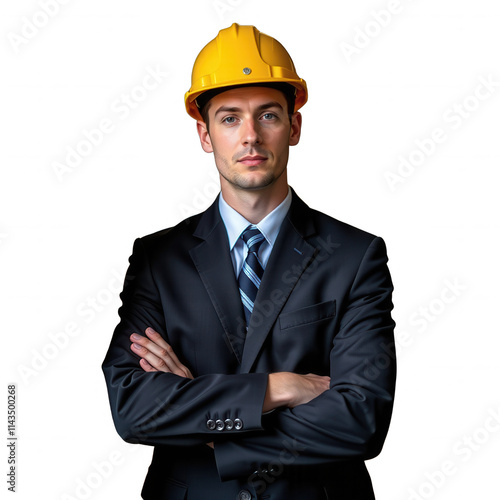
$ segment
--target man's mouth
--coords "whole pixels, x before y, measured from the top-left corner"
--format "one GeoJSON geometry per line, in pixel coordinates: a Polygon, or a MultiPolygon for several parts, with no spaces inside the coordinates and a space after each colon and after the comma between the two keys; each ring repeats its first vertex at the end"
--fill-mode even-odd
{"type": "Polygon", "coordinates": [[[255,166],[259,165],[268,159],[266,157],[260,155],[258,155],[252,156],[248,155],[239,159],[238,162],[242,163],[247,166],[255,166]]]}

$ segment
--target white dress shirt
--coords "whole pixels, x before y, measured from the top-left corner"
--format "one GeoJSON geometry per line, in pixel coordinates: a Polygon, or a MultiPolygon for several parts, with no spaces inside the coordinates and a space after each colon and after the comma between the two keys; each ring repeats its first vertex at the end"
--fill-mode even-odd
{"type": "MultiPolygon", "coordinates": [[[[235,210],[227,204],[221,193],[219,197],[219,210],[227,232],[232,262],[236,277],[238,277],[248,252],[248,248],[241,237],[243,232],[251,223],[235,210]]],[[[291,189],[289,187],[287,196],[280,205],[279,205],[255,226],[259,229],[264,236],[265,240],[261,245],[258,254],[260,260],[265,270],[266,266],[282,223],[290,207],[292,199],[291,189]]]]}

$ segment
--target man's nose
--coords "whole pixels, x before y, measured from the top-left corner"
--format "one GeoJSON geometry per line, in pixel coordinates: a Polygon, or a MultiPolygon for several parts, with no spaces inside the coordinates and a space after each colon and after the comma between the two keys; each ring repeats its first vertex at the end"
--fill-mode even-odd
{"type": "Polygon", "coordinates": [[[244,121],[242,128],[242,143],[248,145],[258,144],[262,143],[262,139],[258,122],[252,119],[244,121]]]}

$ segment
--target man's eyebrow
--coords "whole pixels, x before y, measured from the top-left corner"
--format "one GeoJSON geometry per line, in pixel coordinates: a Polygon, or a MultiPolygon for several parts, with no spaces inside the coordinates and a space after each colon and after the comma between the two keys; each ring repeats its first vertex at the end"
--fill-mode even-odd
{"type": "Polygon", "coordinates": [[[224,112],[236,112],[241,111],[241,108],[228,106],[220,106],[215,113],[214,117],[218,115],[217,114],[224,112]]]}
{"type": "Polygon", "coordinates": [[[272,101],[267,103],[266,103],[258,107],[259,112],[260,111],[276,107],[282,110],[284,109],[282,105],[278,102],[276,101],[272,101]]]}
{"type": "MultiPolygon", "coordinates": [[[[258,106],[257,111],[261,111],[276,107],[282,110],[283,110],[283,107],[279,102],[275,101],[271,101],[258,106]]],[[[215,113],[214,116],[215,118],[219,113],[226,112],[240,112],[241,108],[234,106],[226,106],[222,105],[224,106],[219,107],[215,113]]]]}

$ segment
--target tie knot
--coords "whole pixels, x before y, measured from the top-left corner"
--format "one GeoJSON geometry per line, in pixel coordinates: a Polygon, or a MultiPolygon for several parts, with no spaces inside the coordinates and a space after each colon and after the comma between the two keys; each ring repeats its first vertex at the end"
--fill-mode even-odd
{"type": "Polygon", "coordinates": [[[265,238],[258,228],[254,225],[250,225],[242,232],[242,237],[248,248],[248,252],[258,252],[259,249],[265,238]]]}

